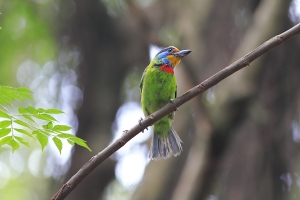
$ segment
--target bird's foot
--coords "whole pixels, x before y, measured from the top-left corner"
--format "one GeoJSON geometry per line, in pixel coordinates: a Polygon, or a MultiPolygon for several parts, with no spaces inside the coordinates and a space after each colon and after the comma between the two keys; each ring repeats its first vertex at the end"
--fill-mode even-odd
{"type": "MultiPolygon", "coordinates": [[[[139,125],[142,126],[141,122],[143,121],[143,118],[142,118],[138,120],[139,125]]],[[[144,129],[143,128],[142,133],[144,133],[144,129]]],[[[146,129],[148,130],[147,127],[146,129]]]]}
{"type": "Polygon", "coordinates": [[[174,107],[176,112],[178,110],[177,106],[174,104],[173,99],[170,99],[169,101],[174,107]]]}
{"type": "Polygon", "coordinates": [[[138,121],[139,125],[142,126],[141,122],[143,121],[143,118],[140,118],[138,121]]]}

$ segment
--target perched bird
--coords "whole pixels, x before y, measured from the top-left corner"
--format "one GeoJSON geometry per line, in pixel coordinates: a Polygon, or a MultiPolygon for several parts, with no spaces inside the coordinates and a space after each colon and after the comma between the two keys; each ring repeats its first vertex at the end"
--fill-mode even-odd
{"type": "MultiPolygon", "coordinates": [[[[145,117],[156,111],[164,106],[170,101],[172,104],[172,99],[176,98],[177,88],[176,79],[174,75],[174,69],[180,62],[182,58],[190,53],[190,50],[185,50],[179,51],[175,46],[171,46],[165,48],[158,52],[154,58],[146,68],[140,81],[141,103],[142,109],[145,117]]],[[[176,156],[180,154],[182,150],[181,143],[181,139],[172,127],[171,122],[174,118],[174,112],[173,112],[154,123],[154,132],[149,154],[149,158],[153,160],[165,159],[173,155],[176,156]]]]}

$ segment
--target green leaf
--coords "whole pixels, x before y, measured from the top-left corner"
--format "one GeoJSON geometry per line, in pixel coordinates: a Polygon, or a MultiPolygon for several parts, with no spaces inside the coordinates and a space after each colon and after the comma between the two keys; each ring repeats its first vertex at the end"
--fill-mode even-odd
{"type": "Polygon", "coordinates": [[[64,112],[60,110],[52,108],[51,109],[47,109],[45,112],[45,113],[50,114],[64,114],[64,112]]]}
{"type": "Polygon", "coordinates": [[[54,131],[68,131],[72,129],[72,127],[65,125],[56,125],[51,129],[54,131]]]}
{"type": "Polygon", "coordinates": [[[49,121],[57,121],[55,118],[50,115],[46,114],[36,114],[32,116],[34,116],[34,117],[42,120],[49,121]]]}
{"type": "Polygon", "coordinates": [[[19,93],[25,100],[25,98],[29,99],[33,99],[32,95],[27,93],[19,93]]]}
{"type": "Polygon", "coordinates": [[[3,120],[5,121],[0,121],[0,128],[5,128],[11,125],[11,120],[3,120]]]}
{"type": "Polygon", "coordinates": [[[17,90],[20,94],[20,92],[25,93],[32,94],[33,92],[27,88],[23,87],[19,87],[18,89],[17,87],[17,90]]]}
{"type": "Polygon", "coordinates": [[[32,118],[31,116],[27,115],[22,115],[23,117],[35,123],[35,122],[32,118]]]}
{"type": "Polygon", "coordinates": [[[46,110],[42,108],[38,108],[38,112],[40,113],[44,113],[45,111],[46,110]]]}
{"type": "Polygon", "coordinates": [[[24,87],[19,87],[21,88],[17,88],[17,91],[19,95],[23,98],[33,99],[32,94],[34,93],[32,91],[24,87]]]}
{"type": "Polygon", "coordinates": [[[14,122],[24,127],[30,128],[29,124],[26,123],[26,122],[16,119],[15,118],[14,122]]]}
{"type": "Polygon", "coordinates": [[[10,104],[10,101],[6,98],[0,95],[0,103],[5,104],[10,104]]]}
{"type": "Polygon", "coordinates": [[[39,130],[35,130],[32,132],[32,136],[33,135],[41,133],[41,134],[43,133],[39,130]]]}
{"type": "Polygon", "coordinates": [[[8,103],[7,100],[10,101],[18,99],[23,100],[27,98],[28,98],[32,99],[31,94],[32,92],[30,90],[23,88],[15,88],[7,86],[0,86],[0,94],[1,98],[0,102],[6,104],[8,103]]]}
{"type": "Polygon", "coordinates": [[[47,125],[49,129],[53,128],[53,123],[51,122],[50,121],[47,125]]]}
{"type": "Polygon", "coordinates": [[[79,138],[71,134],[63,133],[59,134],[58,133],[57,137],[62,138],[63,138],[67,139],[68,143],[72,145],[74,145],[74,143],[78,144],[78,145],[83,147],[89,150],[90,152],[91,150],[86,143],[86,141],[79,138]]]}
{"type": "Polygon", "coordinates": [[[29,147],[30,147],[28,142],[24,141],[24,139],[23,138],[18,136],[14,136],[15,138],[16,139],[21,143],[26,146],[29,147]]]}
{"type": "Polygon", "coordinates": [[[0,92],[14,92],[15,88],[8,86],[0,86],[0,92]]]}
{"type": "Polygon", "coordinates": [[[10,118],[12,117],[9,115],[4,111],[0,109],[0,117],[5,118],[11,119],[10,118]]]}
{"type": "Polygon", "coordinates": [[[18,93],[10,93],[9,96],[14,99],[24,100],[26,98],[18,93]]]}
{"type": "Polygon", "coordinates": [[[18,149],[19,149],[20,146],[18,142],[13,139],[9,141],[8,140],[7,145],[8,145],[12,147],[13,148],[13,152],[18,149]]]}
{"type": "Polygon", "coordinates": [[[20,133],[24,134],[34,139],[36,139],[31,135],[33,134],[31,134],[27,131],[23,129],[15,128],[13,129],[20,133]]]}
{"type": "Polygon", "coordinates": [[[58,149],[61,155],[62,146],[62,143],[60,139],[56,137],[53,137],[52,139],[58,149]]]}
{"type": "Polygon", "coordinates": [[[50,136],[52,135],[50,129],[44,129],[40,131],[45,135],[50,136]]]}
{"type": "Polygon", "coordinates": [[[69,139],[67,139],[68,143],[73,146],[75,143],[69,139]]]}
{"type": "Polygon", "coordinates": [[[11,140],[12,140],[12,136],[8,136],[6,137],[5,137],[1,139],[0,140],[0,146],[6,144],[11,140]]]}
{"type": "Polygon", "coordinates": [[[19,113],[22,114],[28,114],[29,112],[26,108],[22,107],[19,107],[18,110],[19,113]]]}
{"type": "Polygon", "coordinates": [[[8,136],[3,138],[0,140],[0,146],[6,144],[12,147],[13,148],[13,152],[19,148],[20,146],[17,141],[14,140],[12,136],[8,136]]]}
{"type": "Polygon", "coordinates": [[[0,137],[3,137],[7,135],[11,132],[11,128],[3,128],[1,129],[0,130],[0,137]]]}
{"type": "Polygon", "coordinates": [[[50,132],[46,130],[42,130],[39,129],[35,130],[31,133],[34,135],[41,134],[45,135],[50,136],[50,132]]]}
{"type": "Polygon", "coordinates": [[[28,106],[27,111],[28,109],[29,113],[34,114],[38,114],[38,110],[36,109],[32,106],[28,106]]]}
{"type": "Polygon", "coordinates": [[[13,93],[6,92],[4,91],[0,91],[0,95],[4,98],[5,98],[11,101],[12,100],[16,99],[15,98],[13,95],[13,93]]]}
{"type": "Polygon", "coordinates": [[[41,126],[45,129],[52,129],[53,125],[53,123],[51,122],[47,123],[49,124],[43,125],[41,126]]]}
{"type": "Polygon", "coordinates": [[[42,150],[43,151],[45,146],[48,144],[48,137],[43,134],[39,131],[39,132],[36,133],[36,137],[40,144],[41,144],[42,150]]]}
{"type": "Polygon", "coordinates": [[[90,151],[92,151],[88,146],[86,143],[86,141],[82,140],[82,139],[75,136],[75,137],[69,139],[74,142],[78,145],[83,147],[89,150],[90,151]]]}

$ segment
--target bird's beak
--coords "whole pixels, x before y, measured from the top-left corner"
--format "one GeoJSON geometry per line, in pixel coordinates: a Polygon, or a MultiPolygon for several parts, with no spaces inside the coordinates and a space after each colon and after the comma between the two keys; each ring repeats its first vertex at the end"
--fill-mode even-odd
{"type": "Polygon", "coordinates": [[[181,57],[181,58],[187,55],[192,51],[190,50],[182,50],[173,54],[177,57],[181,57]]]}

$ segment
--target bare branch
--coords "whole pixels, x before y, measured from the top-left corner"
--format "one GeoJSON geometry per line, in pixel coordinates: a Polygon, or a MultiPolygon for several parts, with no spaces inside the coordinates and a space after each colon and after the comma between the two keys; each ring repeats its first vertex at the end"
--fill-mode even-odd
{"type": "Polygon", "coordinates": [[[224,79],[232,74],[245,67],[250,65],[250,63],[268,51],[298,34],[300,34],[300,23],[292,28],[285,32],[272,38],[261,45],[254,50],[249,53],[232,64],[225,68],[206,80],[191,89],[181,96],[175,99],[172,104],[170,103],[165,106],[159,110],[155,112],[136,125],[128,131],[127,131],[118,139],[96,155],[91,158],[68,182],[64,184],[60,190],[50,199],[52,200],[62,200],[91,172],[99,165],[110,156],[123,146],[130,140],[138,134],[149,126],[154,125],[152,124],[168,114],[174,111],[174,105],[178,107],[217,84],[224,79]]]}

